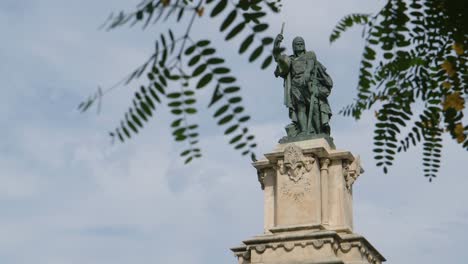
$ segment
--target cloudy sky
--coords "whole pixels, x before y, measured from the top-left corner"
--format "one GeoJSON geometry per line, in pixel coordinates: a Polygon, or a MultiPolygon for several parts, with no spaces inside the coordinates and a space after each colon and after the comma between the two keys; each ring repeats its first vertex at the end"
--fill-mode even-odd
{"type": "MultiPolygon", "coordinates": [[[[116,125],[129,105],[135,85],[117,89],[105,97],[101,114],[77,112],[76,105],[99,86],[108,87],[119,80],[143,61],[152,49],[151,40],[159,34],[156,27],[143,32],[137,28],[105,32],[97,29],[111,11],[131,8],[138,1],[1,0],[0,5],[0,76],[2,87],[0,102],[0,263],[74,264],[185,263],[204,264],[237,263],[229,248],[262,231],[262,193],[249,159],[242,157],[226,144],[227,140],[211,119],[201,119],[203,158],[186,167],[177,156],[184,147],[172,141],[169,127],[172,117],[161,107],[157,116],[138,137],[125,144],[111,145],[106,132],[116,125]]],[[[367,114],[358,122],[336,115],[331,123],[336,146],[361,155],[366,171],[354,186],[355,231],[365,236],[392,263],[455,263],[465,255],[463,249],[468,231],[468,176],[461,164],[468,161],[466,153],[449,139],[445,139],[442,166],[439,177],[431,184],[422,176],[421,151],[417,148],[399,156],[395,165],[387,176],[375,167],[372,157],[372,139],[373,114],[367,114]]],[[[351,12],[375,12],[383,1],[360,0],[344,1],[295,0],[285,2],[283,14],[271,18],[272,34],[278,32],[282,21],[286,22],[285,42],[289,43],[295,35],[304,35],[307,48],[315,50],[319,58],[327,67],[335,82],[331,103],[335,112],[351,101],[355,93],[358,65],[363,43],[358,29],[351,31],[331,47],[327,40],[332,28],[342,16],[351,12]]],[[[259,141],[259,154],[271,150],[283,133],[283,127],[288,121],[286,112],[282,105],[281,81],[273,77],[272,68],[260,73],[259,66],[247,64],[247,58],[236,55],[237,46],[237,41],[219,45],[242,86],[245,106],[252,115],[251,126],[259,141]]],[[[217,26],[202,19],[197,21],[195,34],[201,38],[222,39],[217,35],[217,26]]]]}

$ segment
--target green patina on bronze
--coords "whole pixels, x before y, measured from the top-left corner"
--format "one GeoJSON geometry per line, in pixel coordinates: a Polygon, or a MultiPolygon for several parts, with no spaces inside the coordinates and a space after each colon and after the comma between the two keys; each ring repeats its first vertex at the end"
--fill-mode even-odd
{"type": "Polygon", "coordinates": [[[284,104],[287,106],[292,123],[286,126],[287,136],[279,141],[283,143],[313,138],[324,137],[331,143],[333,142],[330,136],[330,129],[329,122],[332,115],[331,109],[328,100],[333,84],[331,77],[327,74],[326,69],[317,59],[314,51],[306,51],[303,37],[295,37],[292,45],[294,54],[289,56],[281,53],[281,49],[280,45],[284,35],[281,33],[275,38],[273,54],[277,65],[275,72],[275,77],[282,77],[284,80],[284,104]]]}

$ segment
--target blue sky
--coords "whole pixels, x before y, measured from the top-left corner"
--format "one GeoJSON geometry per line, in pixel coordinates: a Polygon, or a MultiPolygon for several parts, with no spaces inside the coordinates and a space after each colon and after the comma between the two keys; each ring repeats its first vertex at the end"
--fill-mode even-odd
{"type": "MultiPolygon", "coordinates": [[[[173,142],[168,125],[172,118],[163,108],[140,135],[128,143],[111,145],[106,132],[115,126],[130,103],[133,86],[119,88],[104,99],[101,115],[77,113],[76,107],[81,100],[95,91],[97,86],[109,87],[141,63],[152,49],[151,41],[158,31],[152,28],[144,32],[136,28],[105,32],[97,29],[110,12],[131,7],[138,1],[117,1],[1,0],[0,5],[0,77],[3,86],[0,102],[1,141],[0,148],[0,263],[74,264],[181,263],[207,264],[237,263],[228,248],[262,231],[262,194],[249,159],[243,158],[226,144],[227,140],[210,119],[201,119],[204,158],[186,167],[178,157],[183,146],[173,142]]],[[[355,231],[365,236],[392,263],[456,263],[462,256],[468,225],[467,174],[461,165],[467,161],[467,153],[446,137],[441,171],[435,182],[429,184],[422,174],[420,149],[415,149],[398,156],[396,164],[387,176],[375,167],[372,157],[372,141],[373,113],[369,113],[358,122],[336,115],[331,122],[336,146],[360,154],[366,170],[354,186],[355,231]]],[[[279,31],[282,20],[286,22],[285,44],[298,34],[306,39],[306,47],[315,51],[334,79],[335,84],[330,101],[335,112],[351,101],[355,93],[359,60],[363,43],[358,29],[348,32],[335,45],[329,46],[328,36],[338,19],[351,12],[374,12],[383,1],[322,1],[285,1],[283,14],[272,18],[272,35],[279,31]]],[[[282,135],[288,116],[282,104],[281,81],[273,77],[272,68],[259,72],[259,66],[247,64],[247,58],[236,55],[237,41],[219,46],[242,85],[246,108],[252,115],[251,126],[259,141],[259,154],[271,150],[282,135]]],[[[218,39],[216,26],[203,20],[198,21],[199,29],[194,32],[197,36],[218,39]]],[[[208,96],[211,91],[207,90],[201,94],[208,96]]]]}

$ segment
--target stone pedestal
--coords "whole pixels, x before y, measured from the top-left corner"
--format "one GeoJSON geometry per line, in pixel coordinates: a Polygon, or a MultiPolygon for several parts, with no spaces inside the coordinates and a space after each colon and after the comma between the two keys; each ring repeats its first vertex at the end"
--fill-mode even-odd
{"type": "Polygon", "coordinates": [[[279,144],[272,152],[265,154],[265,159],[257,161],[253,164],[258,173],[258,178],[264,193],[264,234],[244,241],[242,246],[231,249],[238,258],[240,264],[309,264],[330,263],[377,264],[386,260],[364,237],[353,233],[352,190],[353,183],[363,171],[361,167],[359,156],[355,157],[348,151],[335,150],[325,139],[320,138],[290,143],[279,144]]]}

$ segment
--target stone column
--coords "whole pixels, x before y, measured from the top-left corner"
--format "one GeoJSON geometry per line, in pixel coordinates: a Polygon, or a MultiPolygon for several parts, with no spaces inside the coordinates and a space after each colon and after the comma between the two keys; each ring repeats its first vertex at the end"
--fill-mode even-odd
{"type": "Polygon", "coordinates": [[[326,158],[322,158],[324,159],[321,159],[321,190],[322,204],[321,202],[322,208],[322,224],[324,225],[328,225],[329,218],[328,209],[329,211],[328,194],[329,189],[328,180],[329,175],[328,171],[328,168],[330,163],[330,159],[326,158]]]}

